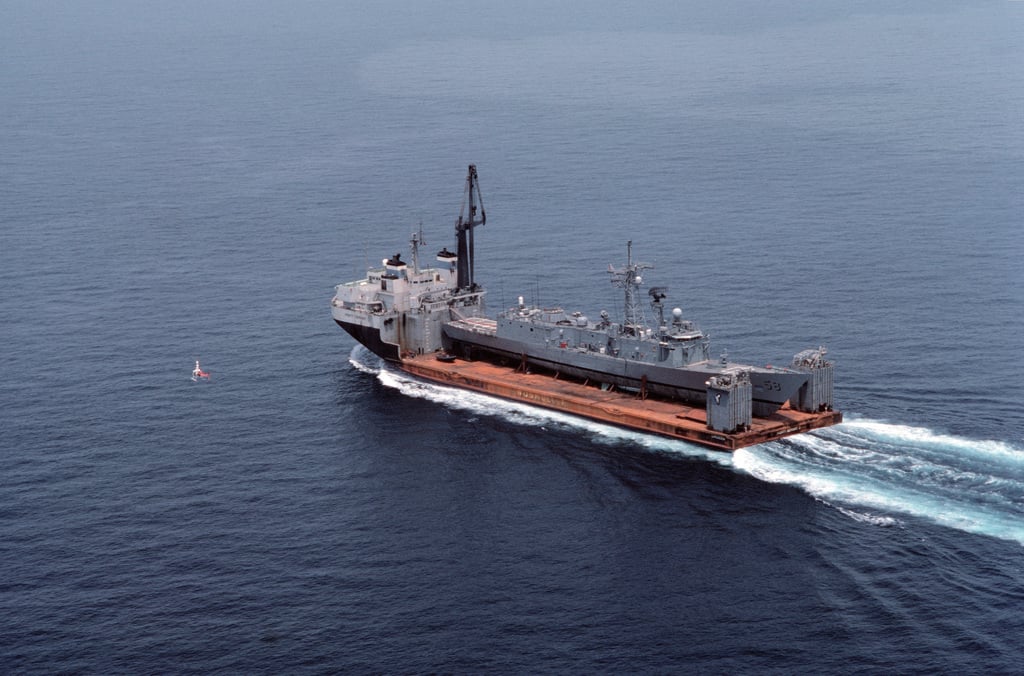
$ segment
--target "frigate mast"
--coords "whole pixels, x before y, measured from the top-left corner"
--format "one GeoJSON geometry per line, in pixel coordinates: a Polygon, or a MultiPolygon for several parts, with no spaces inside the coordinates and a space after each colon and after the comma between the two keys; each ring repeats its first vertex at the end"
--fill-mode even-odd
{"type": "Polygon", "coordinates": [[[478,225],[486,224],[486,217],[478,183],[476,165],[470,164],[468,170],[464,199],[456,225],[458,262],[457,263],[457,288],[461,290],[471,290],[475,288],[474,273],[474,242],[473,229],[478,225]],[[465,208],[468,200],[468,217],[464,219],[465,208]],[[479,218],[477,218],[477,205],[474,200],[479,203],[479,218]]]}
{"type": "Polygon", "coordinates": [[[638,298],[640,286],[642,282],[641,270],[653,269],[653,265],[632,261],[631,254],[632,240],[627,242],[627,263],[625,267],[617,268],[609,265],[609,272],[612,284],[624,289],[625,299],[625,314],[623,328],[623,333],[637,336],[641,335],[647,327],[642,304],[638,298]]]}

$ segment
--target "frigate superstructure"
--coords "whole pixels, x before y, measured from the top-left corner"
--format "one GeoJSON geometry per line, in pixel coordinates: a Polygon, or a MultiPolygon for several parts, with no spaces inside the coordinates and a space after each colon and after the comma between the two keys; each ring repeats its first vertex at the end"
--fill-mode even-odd
{"type": "MultiPolygon", "coordinates": [[[[778,416],[783,409],[806,414],[799,426],[790,421],[776,432],[748,435],[752,443],[838,422],[842,415],[833,412],[833,367],[823,347],[799,352],[788,367],[761,367],[733,363],[725,356],[712,358],[708,336],[676,306],[666,313],[667,288],[651,287],[646,296],[656,321],[651,326],[645,317],[642,288],[644,272],[654,267],[634,260],[629,241],[625,266],[609,266],[610,281],[624,293],[624,316],[616,321],[603,310],[595,322],[580,312],[568,312],[558,307],[529,306],[522,300],[491,318],[485,315],[485,291],[475,280],[474,229],[486,222],[475,165],[468,166],[464,199],[456,225],[456,251],[440,250],[432,267],[420,267],[421,232],[411,236],[412,265],[395,254],[358,281],[338,285],[332,303],[333,318],[343,329],[382,358],[424,377],[564,410],[575,410],[566,402],[577,394],[526,396],[516,383],[491,375],[486,383],[463,368],[459,372],[436,365],[457,360],[501,366],[514,373],[544,372],[577,383],[585,400],[588,392],[627,392],[638,400],[654,399],[701,408],[706,429],[728,435],[742,434],[755,428],[754,420],[778,416]],[[437,359],[432,367],[425,359],[437,359]]],[[[709,437],[677,428],[673,435],[708,443],[709,437]]],[[[615,414],[591,415],[616,423],[615,414]]],[[[736,448],[736,439],[721,447],[736,448]]],[[[695,419],[691,413],[679,418],[695,419]]]]}

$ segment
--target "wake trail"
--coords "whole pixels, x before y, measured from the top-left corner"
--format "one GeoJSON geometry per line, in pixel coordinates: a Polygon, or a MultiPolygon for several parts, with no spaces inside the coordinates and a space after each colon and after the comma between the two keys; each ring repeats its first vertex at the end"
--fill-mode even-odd
{"type": "Polygon", "coordinates": [[[938,433],[929,429],[856,418],[838,426],[734,452],[734,468],[765,481],[799,486],[809,494],[848,513],[851,509],[867,519],[873,516],[859,511],[865,509],[919,517],[943,526],[1024,544],[1024,450],[1002,441],[974,440],[938,433]]]}
{"type": "Polygon", "coordinates": [[[375,375],[382,384],[409,396],[427,399],[455,409],[499,417],[518,424],[535,427],[558,427],[585,431],[592,442],[605,444],[632,443],[650,450],[706,460],[766,482],[793,485],[855,520],[885,527],[900,523],[898,515],[918,517],[946,527],[1024,544],[1024,450],[1004,441],[971,439],[938,433],[928,429],[867,419],[852,419],[840,425],[728,453],[707,449],[699,445],[617,427],[533,406],[420,380],[382,362],[365,348],[357,345],[349,359],[358,370],[375,375]]]}

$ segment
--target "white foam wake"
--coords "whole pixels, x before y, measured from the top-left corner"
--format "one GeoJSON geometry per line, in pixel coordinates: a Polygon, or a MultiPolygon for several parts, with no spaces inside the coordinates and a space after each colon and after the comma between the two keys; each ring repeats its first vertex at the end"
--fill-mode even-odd
{"type": "Polygon", "coordinates": [[[364,348],[356,347],[349,359],[358,370],[376,375],[380,382],[409,396],[429,399],[445,406],[484,415],[495,415],[518,424],[538,427],[555,426],[583,430],[594,443],[612,444],[629,442],[654,451],[702,458],[768,482],[794,485],[856,521],[882,526],[900,524],[899,515],[916,517],[959,530],[1024,543],[1024,450],[1002,441],[974,440],[937,433],[929,429],[858,418],[830,428],[728,453],[710,450],[697,445],[619,428],[567,414],[423,381],[385,364],[364,348]]]}
{"type": "Polygon", "coordinates": [[[1002,441],[974,440],[936,433],[927,429],[867,420],[856,420],[824,430],[735,452],[734,467],[765,481],[794,485],[854,518],[891,526],[887,519],[900,514],[916,517],[959,530],[1024,543],[1024,451],[1002,441]]]}
{"type": "Polygon", "coordinates": [[[349,362],[358,370],[364,373],[371,374],[376,374],[380,372],[382,367],[382,362],[366,348],[358,345],[352,349],[349,358],[349,362]]]}

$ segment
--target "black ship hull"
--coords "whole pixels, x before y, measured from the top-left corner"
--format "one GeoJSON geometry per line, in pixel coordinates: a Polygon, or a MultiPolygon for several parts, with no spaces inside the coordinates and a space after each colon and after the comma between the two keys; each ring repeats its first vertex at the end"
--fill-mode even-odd
{"type": "Polygon", "coordinates": [[[385,342],[381,339],[380,330],[370,326],[364,326],[335,319],[336,323],[357,341],[369,349],[381,358],[391,362],[401,362],[399,345],[385,342]]]}

